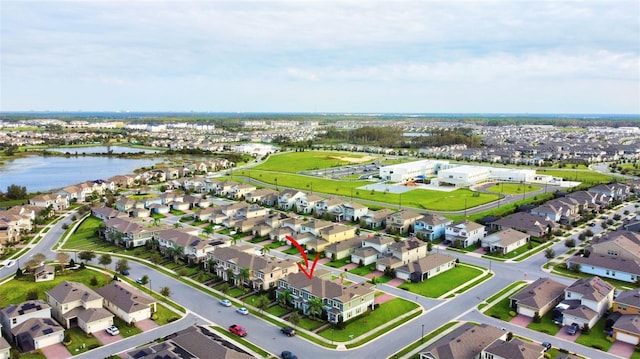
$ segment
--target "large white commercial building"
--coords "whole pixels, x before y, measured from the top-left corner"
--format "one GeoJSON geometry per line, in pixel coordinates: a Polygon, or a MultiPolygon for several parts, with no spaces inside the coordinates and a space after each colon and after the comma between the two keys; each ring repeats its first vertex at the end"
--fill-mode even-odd
{"type": "Polygon", "coordinates": [[[385,166],[380,168],[380,178],[386,181],[404,182],[433,175],[439,170],[441,166],[449,164],[448,161],[421,160],[407,163],[385,166]]]}

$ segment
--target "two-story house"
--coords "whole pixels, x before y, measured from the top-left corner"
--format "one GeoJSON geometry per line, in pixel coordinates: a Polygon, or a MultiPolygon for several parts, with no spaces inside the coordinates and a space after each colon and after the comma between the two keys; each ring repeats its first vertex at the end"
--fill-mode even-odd
{"type": "Polygon", "coordinates": [[[398,233],[402,234],[404,233],[413,232],[414,228],[414,223],[423,216],[411,210],[403,209],[391,214],[386,217],[386,227],[387,233],[398,233]]]}
{"type": "Polygon", "coordinates": [[[200,263],[207,259],[207,254],[218,247],[226,244],[222,241],[205,239],[197,236],[197,230],[189,232],[183,229],[176,229],[170,228],[158,232],[156,237],[161,251],[166,254],[173,250],[175,255],[182,258],[186,258],[189,263],[200,263]],[[174,252],[178,247],[180,252],[174,252]]]}
{"type": "Polygon", "coordinates": [[[51,319],[51,306],[40,300],[33,300],[14,305],[10,305],[0,310],[0,321],[2,324],[2,334],[17,348],[22,352],[29,352],[62,342],[64,338],[64,329],[55,320],[51,319]]]}
{"type": "Polygon", "coordinates": [[[612,306],[615,287],[607,282],[596,276],[588,278],[583,278],[578,280],[566,288],[564,299],[561,303],[569,307],[562,312],[562,325],[570,325],[576,322],[581,328],[586,324],[592,329],[596,323],[612,306]]]}
{"type": "Polygon", "coordinates": [[[282,190],[278,196],[277,205],[279,209],[287,211],[293,209],[298,199],[307,196],[303,192],[291,189],[282,190]]]}
{"type": "Polygon", "coordinates": [[[295,203],[296,212],[303,214],[310,214],[314,212],[316,205],[325,199],[319,195],[311,194],[307,194],[298,198],[295,203]]]}
{"type": "Polygon", "coordinates": [[[105,229],[105,240],[124,245],[128,248],[132,248],[142,246],[151,241],[152,241],[156,233],[167,227],[165,226],[155,226],[151,227],[144,225],[137,221],[132,219],[120,217],[116,217],[104,221],[105,229]]]}
{"type": "Polygon", "coordinates": [[[110,283],[95,290],[97,293],[104,298],[104,305],[106,309],[125,322],[130,324],[151,318],[151,315],[156,312],[156,300],[138,289],[119,281],[111,281],[110,283]]]}
{"type": "Polygon", "coordinates": [[[377,211],[369,211],[361,217],[361,222],[363,226],[370,229],[381,228],[386,226],[387,217],[394,213],[394,211],[390,209],[381,209],[377,211]]]}
{"type": "Polygon", "coordinates": [[[69,196],[57,193],[51,193],[49,194],[44,194],[35,196],[29,199],[30,204],[38,207],[47,208],[50,206],[54,210],[63,210],[69,208],[69,196]]]}
{"type": "Polygon", "coordinates": [[[458,247],[464,248],[474,244],[486,236],[486,229],[483,225],[467,220],[462,220],[446,226],[445,229],[445,242],[458,247]]]}
{"type": "Polygon", "coordinates": [[[91,333],[105,329],[113,325],[113,314],[103,308],[103,298],[93,290],[81,283],[64,281],[47,292],[47,301],[51,308],[53,317],[66,328],[79,327],[86,333],[91,333]]]}
{"type": "Polygon", "coordinates": [[[440,215],[430,214],[425,214],[419,219],[415,221],[414,230],[417,237],[423,239],[431,241],[441,238],[444,238],[445,234],[446,226],[451,225],[453,221],[445,217],[440,215]]]}
{"type": "Polygon", "coordinates": [[[427,243],[417,239],[411,238],[406,240],[393,243],[394,244],[389,245],[387,254],[376,261],[376,269],[380,271],[385,271],[385,269],[395,269],[410,262],[415,261],[427,255],[427,243]]]}

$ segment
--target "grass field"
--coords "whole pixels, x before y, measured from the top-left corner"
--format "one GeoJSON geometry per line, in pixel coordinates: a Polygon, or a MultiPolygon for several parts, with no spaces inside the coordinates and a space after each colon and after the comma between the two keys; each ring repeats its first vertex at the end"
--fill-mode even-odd
{"type": "Polygon", "coordinates": [[[614,177],[612,176],[593,171],[577,170],[551,169],[537,169],[537,173],[544,175],[551,175],[555,177],[560,177],[566,179],[566,180],[583,182],[587,184],[594,184],[607,183],[611,181],[614,177]]]}
{"type": "Polygon", "coordinates": [[[423,296],[433,298],[437,298],[463,284],[471,281],[475,278],[482,274],[481,270],[463,265],[459,265],[451,269],[446,272],[419,283],[403,283],[398,287],[423,296]]]}
{"type": "Polygon", "coordinates": [[[532,192],[537,191],[541,189],[541,187],[528,184],[524,185],[525,184],[507,183],[501,183],[487,188],[488,191],[493,193],[512,194],[519,194],[532,192]]]}
{"type": "Polygon", "coordinates": [[[294,173],[307,170],[320,169],[340,166],[344,166],[355,163],[371,162],[377,158],[367,154],[358,154],[338,152],[326,152],[309,151],[305,152],[293,152],[273,155],[269,157],[268,161],[253,168],[257,170],[272,171],[294,173]]]}

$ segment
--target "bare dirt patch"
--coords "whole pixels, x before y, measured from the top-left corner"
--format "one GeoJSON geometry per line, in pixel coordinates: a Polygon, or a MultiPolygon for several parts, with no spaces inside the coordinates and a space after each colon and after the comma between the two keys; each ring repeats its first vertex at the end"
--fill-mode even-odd
{"type": "Polygon", "coordinates": [[[374,159],[376,159],[375,158],[371,156],[355,157],[333,156],[329,156],[331,158],[351,163],[358,163],[370,161],[374,159]]]}

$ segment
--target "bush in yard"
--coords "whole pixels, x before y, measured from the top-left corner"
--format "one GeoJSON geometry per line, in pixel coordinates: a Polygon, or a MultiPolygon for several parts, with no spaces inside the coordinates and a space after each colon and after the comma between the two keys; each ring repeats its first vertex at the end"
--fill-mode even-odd
{"type": "Polygon", "coordinates": [[[576,243],[574,239],[570,238],[570,239],[565,240],[565,246],[571,248],[575,247],[576,245],[576,243]]]}
{"type": "Polygon", "coordinates": [[[182,268],[176,272],[180,276],[186,276],[188,274],[188,270],[186,268],[182,268]]]}
{"type": "Polygon", "coordinates": [[[514,311],[509,311],[509,316],[514,317],[516,316],[516,312],[514,311]]]}
{"type": "Polygon", "coordinates": [[[37,300],[38,298],[38,290],[36,289],[32,289],[28,291],[26,295],[28,301],[29,300],[37,300]]]}
{"type": "Polygon", "coordinates": [[[590,328],[588,324],[586,323],[585,323],[582,329],[582,333],[585,334],[589,334],[590,332],[590,328]]]}
{"type": "Polygon", "coordinates": [[[72,341],[70,334],[65,332],[63,342],[64,345],[69,345],[73,342],[72,341]]]}
{"type": "Polygon", "coordinates": [[[541,322],[541,318],[538,312],[535,312],[533,318],[533,322],[535,323],[539,323],[541,322]]]}

